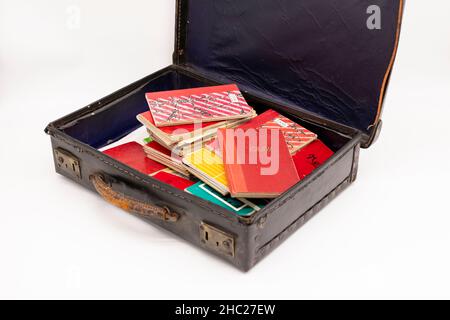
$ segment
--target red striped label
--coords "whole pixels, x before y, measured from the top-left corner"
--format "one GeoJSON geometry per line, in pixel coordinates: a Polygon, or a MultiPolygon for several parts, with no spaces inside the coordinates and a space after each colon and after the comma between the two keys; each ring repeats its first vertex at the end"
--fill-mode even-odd
{"type": "Polygon", "coordinates": [[[155,93],[150,93],[146,95],[149,106],[156,126],[162,126],[173,125],[181,123],[192,123],[200,121],[213,121],[219,119],[237,118],[241,116],[244,117],[250,114],[254,110],[247,103],[239,89],[234,85],[202,88],[155,93]]]}
{"type": "Polygon", "coordinates": [[[257,129],[261,128],[274,129],[278,129],[282,132],[291,154],[295,154],[299,150],[307,145],[317,139],[317,135],[314,133],[295,122],[273,110],[269,110],[239,127],[239,128],[244,129],[253,128],[257,129]]]}
{"type": "Polygon", "coordinates": [[[287,118],[280,115],[279,117],[262,125],[261,129],[262,128],[271,129],[279,129],[282,133],[288,146],[290,153],[293,154],[300,149],[304,147],[313,141],[317,139],[317,135],[296,123],[287,118]]]}

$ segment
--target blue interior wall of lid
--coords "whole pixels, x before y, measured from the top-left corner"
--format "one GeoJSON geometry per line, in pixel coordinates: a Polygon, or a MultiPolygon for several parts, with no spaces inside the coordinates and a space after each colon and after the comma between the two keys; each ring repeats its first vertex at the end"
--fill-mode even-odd
{"type": "MultiPolygon", "coordinates": [[[[145,93],[155,91],[160,91],[191,88],[206,86],[209,84],[200,81],[189,76],[174,70],[171,70],[153,79],[143,83],[139,88],[117,100],[92,113],[73,122],[64,125],[60,129],[74,138],[95,148],[100,148],[118,140],[138,128],[140,124],[136,119],[136,115],[149,110],[145,97],[145,93]]],[[[318,134],[320,138],[325,143],[332,149],[336,151],[349,141],[349,138],[338,134],[325,128],[311,124],[305,123],[298,119],[294,119],[299,123],[318,134]]],[[[267,106],[252,100],[248,99],[249,102],[259,114],[267,110],[267,106]]]]}
{"type": "Polygon", "coordinates": [[[189,0],[186,48],[186,64],[198,70],[207,76],[223,82],[236,82],[243,89],[270,99],[315,113],[323,117],[366,132],[376,117],[382,84],[394,50],[400,1],[394,0],[189,0]],[[367,7],[377,5],[381,10],[381,30],[368,30],[367,25],[367,7]]]}
{"type": "Polygon", "coordinates": [[[200,87],[205,85],[204,83],[173,71],[170,71],[152,80],[144,83],[137,89],[131,92],[125,96],[107,105],[103,108],[99,110],[63,127],[63,131],[78,140],[96,148],[100,148],[112,142],[116,141],[130,133],[141,125],[135,117],[139,114],[148,111],[149,109],[145,96],[146,93],[151,92],[200,87]]]}

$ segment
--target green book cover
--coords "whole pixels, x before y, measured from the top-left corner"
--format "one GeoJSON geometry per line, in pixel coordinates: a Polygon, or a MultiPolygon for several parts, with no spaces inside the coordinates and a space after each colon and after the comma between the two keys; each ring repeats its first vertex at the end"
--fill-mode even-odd
{"type": "Polygon", "coordinates": [[[151,143],[153,140],[151,137],[148,137],[144,139],[144,143],[147,144],[151,143]]]}
{"type": "MultiPolygon", "coordinates": [[[[200,182],[186,189],[186,191],[198,197],[216,204],[237,214],[241,216],[249,216],[255,213],[256,211],[254,208],[242,202],[238,199],[227,196],[223,196],[219,193],[204,183],[200,182]]],[[[255,205],[262,209],[266,205],[268,201],[264,199],[252,199],[251,203],[255,203],[255,205]]]]}

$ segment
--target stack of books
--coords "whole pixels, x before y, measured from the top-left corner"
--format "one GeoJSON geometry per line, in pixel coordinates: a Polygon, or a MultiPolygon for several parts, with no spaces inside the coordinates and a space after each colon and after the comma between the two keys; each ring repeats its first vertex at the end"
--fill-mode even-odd
{"type": "Polygon", "coordinates": [[[215,153],[205,148],[202,148],[189,154],[183,158],[183,162],[188,170],[196,177],[206,183],[224,196],[228,194],[229,192],[228,182],[223,161],[222,158],[215,153]]]}
{"type": "Polygon", "coordinates": [[[203,142],[215,137],[219,128],[233,128],[255,117],[256,113],[246,102],[236,85],[225,85],[212,87],[149,93],[145,96],[151,110],[138,115],[137,119],[146,127],[150,136],[163,147],[182,157],[192,151],[193,145],[197,142],[203,142]]]}
{"type": "Polygon", "coordinates": [[[273,110],[269,110],[259,115],[248,104],[236,85],[212,86],[211,87],[149,93],[145,95],[150,110],[136,116],[148,132],[149,138],[144,142],[131,142],[103,151],[108,155],[153,178],[227,209],[241,216],[248,216],[262,209],[272,199],[281,195],[310,174],[330,158],[334,153],[319,138],[316,134],[289,118],[273,110]]]}
{"type": "Polygon", "coordinates": [[[157,142],[153,141],[147,144],[143,147],[145,154],[146,152],[147,157],[162,164],[168,167],[185,176],[189,176],[189,172],[182,163],[182,157],[177,154],[172,154],[172,152],[157,142]]]}

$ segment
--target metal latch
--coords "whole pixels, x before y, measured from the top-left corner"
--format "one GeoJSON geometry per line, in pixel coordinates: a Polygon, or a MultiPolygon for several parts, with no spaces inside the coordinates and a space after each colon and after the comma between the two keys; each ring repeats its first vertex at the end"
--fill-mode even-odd
{"type": "Polygon", "coordinates": [[[69,152],[60,148],[58,148],[54,150],[54,153],[57,167],[64,171],[66,173],[70,176],[74,177],[81,180],[81,172],[80,161],[73,155],[69,152]]]}
{"type": "Polygon", "coordinates": [[[211,249],[227,256],[234,257],[235,253],[235,241],[233,236],[225,232],[203,222],[200,226],[200,232],[201,242],[206,246],[211,249]]]}

